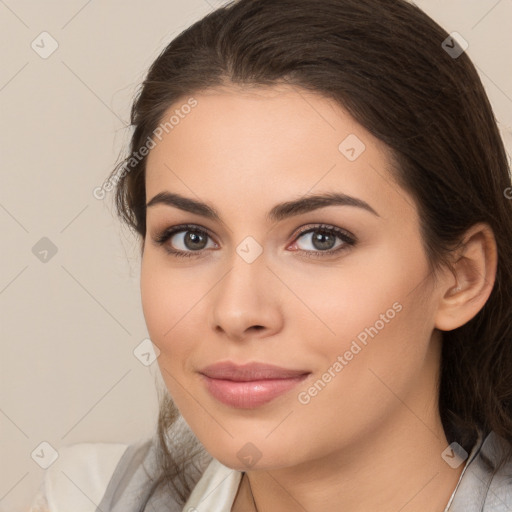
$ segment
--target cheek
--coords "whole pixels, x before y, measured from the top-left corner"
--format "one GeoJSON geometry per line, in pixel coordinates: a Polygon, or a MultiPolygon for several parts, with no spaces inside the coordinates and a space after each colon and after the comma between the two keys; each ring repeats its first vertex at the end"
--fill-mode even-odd
{"type": "MultiPolygon", "coordinates": [[[[376,375],[380,375],[399,389],[414,377],[414,372],[420,369],[428,349],[432,326],[432,301],[425,300],[429,293],[428,282],[422,283],[429,271],[420,246],[414,256],[395,250],[391,245],[385,249],[381,246],[378,252],[368,252],[350,267],[350,272],[334,271],[331,279],[323,278],[316,281],[316,286],[311,282],[301,281],[305,285],[300,292],[308,296],[308,305],[318,318],[311,314],[303,325],[309,326],[308,345],[303,347],[305,352],[314,350],[323,362],[323,367],[318,370],[341,376],[331,380],[337,382],[332,388],[349,385],[353,396],[368,397],[375,396],[376,388],[384,388],[376,375]]],[[[327,374],[325,380],[331,377],[327,374]]]]}
{"type": "Polygon", "coordinates": [[[162,349],[160,342],[164,334],[172,325],[169,313],[173,310],[172,305],[168,301],[172,297],[171,293],[165,293],[166,288],[164,280],[156,265],[151,265],[151,259],[145,255],[142,263],[140,284],[141,292],[141,302],[145,320],[151,339],[162,349]]]}
{"type": "Polygon", "coordinates": [[[390,310],[388,316],[394,317],[393,304],[404,300],[407,293],[411,291],[411,282],[422,272],[418,268],[418,263],[410,260],[408,262],[390,246],[376,245],[373,247],[351,254],[338,265],[330,267],[318,267],[308,273],[301,269],[287,270],[283,280],[294,283],[293,290],[295,294],[307,307],[298,305],[297,309],[303,308],[304,314],[300,316],[305,319],[305,326],[316,327],[318,334],[336,344],[336,340],[354,337],[366,328],[374,325],[386,311],[390,310]]]}
{"type": "Polygon", "coordinates": [[[187,306],[190,301],[188,297],[193,295],[194,280],[190,278],[187,284],[183,271],[176,271],[165,265],[165,257],[157,253],[155,249],[151,248],[145,251],[142,261],[140,282],[142,307],[148,330],[154,334],[157,339],[162,339],[170,337],[175,325],[178,325],[179,319],[185,315],[187,306]]]}
{"type": "Polygon", "coordinates": [[[151,251],[146,250],[142,259],[140,286],[142,308],[146,324],[151,340],[157,345],[161,352],[160,361],[169,349],[181,308],[175,283],[171,285],[171,273],[165,271],[156,257],[152,255],[151,251]]]}
{"type": "MultiPolygon", "coordinates": [[[[338,336],[314,352],[315,357],[322,353],[323,364],[318,364],[315,378],[297,390],[296,401],[296,429],[303,429],[306,424],[330,441],[324,445],[327,454],[337,442],[342,446],[350,440],[363,439],[373,435],[385,419],[404,409],[401,400],[419,386],[419,377],[424,371],[429,337],[423,321],[413,298],[409,297],[389,305],[384,299],[381,307],[374,304],[369,312],[356,318],[343,317],[338,323],[338,336]],[[318,426],[312,423],[312,418],[322,418],[318,426]],[[384,313],[387,323],[378,316],[384,313]],[[342,334],[345,326],[347,335],[342,334]]],[[[281,442],[286,443],[286,432],[282,431],[278,437],[281,442]]]]}
{"type": "Polygon", "coordinates": [[[176,270],[165,265],[161,255],[148,251],[143,257],[141,269],[141,279],[140,283],[142,308],[148,332],[152,341],[156,344],[160,351],[158,360],[164,379],[169,380],[165,370],[178,374],[182,372],[196,343],[205,335],[192,327],[199,324],[197,317],[201,299],[207,291],[192,268],[176,270]]]}
{"type": "Polygon", "coordinates": [[[180,323],[180,319],[185,313],[183,309],[183,296],[176,291],[176,283],[171,283],[170,273],[161,268],[156,260],[145,253],[141,269],[141,279],[140,283],[142,308],[149,336],[152,341],[160,351],[157,361],[163,381],[178,407],[183,407],[181,396],[183,378],[180,371],[181,362],[187,358],[184,352],[185,345],[180,335],[180,329],[186,317],[180,323]]]}

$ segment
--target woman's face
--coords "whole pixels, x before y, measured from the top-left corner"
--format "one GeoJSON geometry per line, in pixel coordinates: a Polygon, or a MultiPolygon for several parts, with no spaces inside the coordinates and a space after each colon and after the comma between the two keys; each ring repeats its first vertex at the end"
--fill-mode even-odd
{"type": "Polygon", "coordinates": [[[175,200],[155,201],[147,209],[147,229],[141,274],[142,305],[150,337],[160,351],[158,362],[166,386],[187,423],[208,451],[226,466],[239,469],[288,467],[355,446],[388,428],[403,428],[412,417],[416,428],[426,428],[435,398],[440,340],[432,335],[440,292],[432,283],[420,236],[418,214],[413,199],[391,179],[387,148],[332,101],[301,89],[286,87],[211,90],[193,96],[197,100],[173,105],[163,121],[175,115],[171,129],[160,130],[147,159],[146,198],[149,203],[158,193],[184,196],[180,208],[175,200]],[[246,377],[260,382],[230,382],[207,379],[199,372],[218,361],[241,365],[258,362],[298,371],[301,378],[261,382],[270,373],[246,377]],[[314,196],[329,194],[354,198],[337,202],[305,201],[314,196]],[[154,241],[168,228],[188,224],[160,245],[154,241]],[[406,408],[412,402],[425,425],[406,408]],[[171,254],[173,250],[185,253],[186,258],[171,254]],[[189,208],[197,202],[206,206],[189,208]],[[205,212],[216,211],[218,218],[205,212]]]}

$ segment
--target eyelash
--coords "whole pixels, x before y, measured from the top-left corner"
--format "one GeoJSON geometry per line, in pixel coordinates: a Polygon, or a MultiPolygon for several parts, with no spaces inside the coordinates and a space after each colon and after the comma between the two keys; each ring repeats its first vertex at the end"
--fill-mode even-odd
{"type": "MultiPolygon", "coordinates": [[[[301,252],[307,257],[319,258],[328,256],[339,253],[348,249],[356,245],[356,239],[345,231],[334,226],[323,224],[313,226],[309,225],[299,231],[294,241],[304,234],[318,231],[336,236],[342,240],[344,244],[334,249],[323,251],[309,251],[297,249],[301,252]]],[[[185,224],[171,227],[164,230],[155,236],[153,240],[159,246],[164,246],[165,242],[177,233],[191,231],[212,238],[208,231],[196,225],[190,224],[185,224]]],[[[171,249],[165,245],[166,252],[173,256],[183,258],[197,257],[205,250],[195,251],[183,251],[171,249]]]]}

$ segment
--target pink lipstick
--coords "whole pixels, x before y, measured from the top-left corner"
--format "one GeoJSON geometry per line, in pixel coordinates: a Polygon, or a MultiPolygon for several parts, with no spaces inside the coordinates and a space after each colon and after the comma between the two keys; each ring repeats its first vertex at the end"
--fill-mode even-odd
{"type": "Polygon", "coordinates": [[[205,383],[207,389],[213,397],[225,404],[233,407],[246,409],[258,407],[289,391],[306,378],[311,372],[304,370],[289,369],[262,363],[251,363],[240,366],[228,361],[214,364],[206,367],[199,371],[205,383]]]}

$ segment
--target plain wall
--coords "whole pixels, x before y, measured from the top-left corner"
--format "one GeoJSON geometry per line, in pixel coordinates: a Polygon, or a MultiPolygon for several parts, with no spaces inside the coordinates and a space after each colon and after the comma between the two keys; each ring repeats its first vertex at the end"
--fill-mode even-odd
{"type": "MultiPolygon", "coordinates": [[[[151,62],[175,35],[223,2],[199,0],[112,1],[58,0],[43,2],[12,0],[0,3],[0,120],[1,183],[0,188],[1,265],[0,270],[1,351],[0,368],[0,510],[13,512],[26,510],[44,475],[43,470],[30,455],[44,440],[56,448],[78,442],[130,442],[151,435],[156,427],[158,366],[144,366],[132,351],[148,336],[140,304],[138,244],[114,216],[111,193],[103,200],[96,199],[91,191],[105,181],[130,133],[128,127],[130,103],[151,62]],[[38,54],[51,48],[50,36],[38,36],[46,30],[59,46],[47,59],[38,54]]],[[[469,43],[468,53],[476,64],[496,113],[509,153],[512,149],[512,2],[505,0],[424,0],[415,2],[449,32],[458,31],[469,43]]]]}

